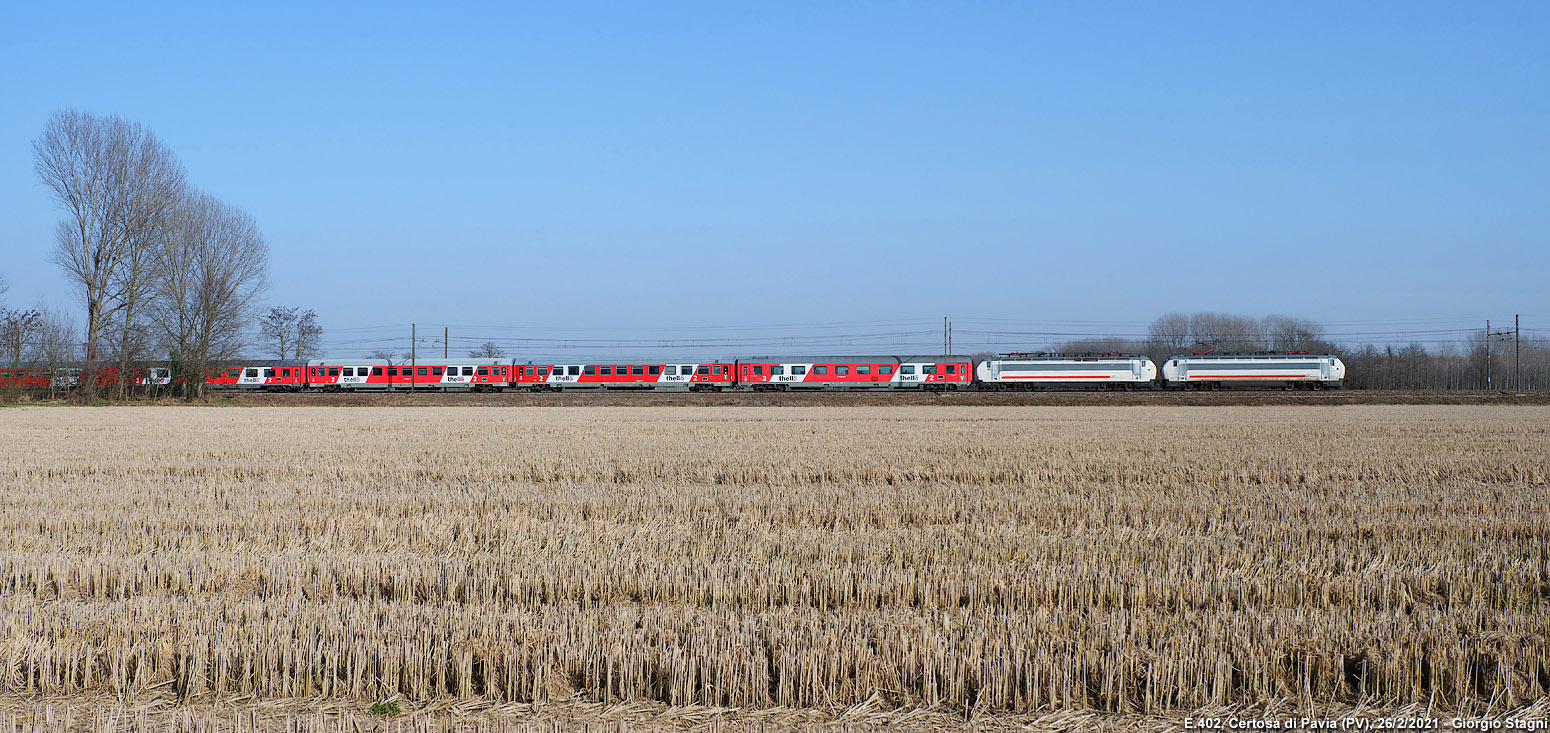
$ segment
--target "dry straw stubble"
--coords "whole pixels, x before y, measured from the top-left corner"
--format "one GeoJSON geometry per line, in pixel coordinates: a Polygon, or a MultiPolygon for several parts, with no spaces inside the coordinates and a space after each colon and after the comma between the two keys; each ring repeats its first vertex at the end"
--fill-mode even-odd
{"type": "Polygon", "coordinates": [[[1550,688],[1550,559],[1547,555],[1550,410],[1539,408],[1351,408],[407,409],[271,408],[15,409],[3,412],[0,532],[0,688],[19,695],[136,694],[171,688],[183,701],[233,697],[499,701],[508,704],[571,698],[750,708],[882,705],[1023,714],[1052,708],[1151,713],[1251,704],[1526,705],[1550,688]]]}

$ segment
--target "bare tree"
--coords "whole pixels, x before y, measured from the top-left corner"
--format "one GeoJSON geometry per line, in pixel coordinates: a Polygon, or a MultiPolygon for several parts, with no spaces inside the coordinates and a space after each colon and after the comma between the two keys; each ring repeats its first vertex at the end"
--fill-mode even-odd
{"type": "Polygon", "coordinates": [[[1270,315],[1262,320],[1263,332],[1271,349],[1280,351],[1325,352],[1332,350],[1331,345],[1324,338],[1324,330],[1321,325],[1312,321],[1283,315],[1270,315]]]}
{"type": "Polygon", "coordinates": [[[0,307],[0,356],[6,368],[6,378],[0,380],[0,386],[23,387],[23,380],[17,370],[32,366],[23,362],[37,338],[37,330],[41,322],[41,315],[37,310],[28,311],[16,310],[0,307]]]}
{"type": "Polygon", "coordinates": [[[162,278],[155,318],[167,342],[177,378],[182,378],[188,396],[202,395],[206,370],[234,359],[249,345],[243,332],[256,315],[256,300],[267,285],[268,248],[255,221],[247,214],[206,194],[194,193],[186,197],[178,215],[173,235],[163,250],[159,268],[162,278]]]}
{"type": "Polygon", "coordinates": [[[485,342],[475,349],[469,352],[469,357],[474,358],[499,358],[507,355],[495,342],[485,342]]]}
{"type": "Polygon", "coordinates": [[[321,339],[324,331],[314,311],[309,309],[302,313],[296,324],[293,358],[298,359],[310,359],[322,356],[321,339]]]}
{"type": "Polygon", "coordinates": [[[38,310],[40,317],[35,339],[35,350],[33,360],[39,367],[45,369],[50,377],[50,398],[54,397],[58,389],[64,382],[64,370],[66,366],[79,360],[80,342],[75,324],[60,308],[49,306],[40,306],[38,310]]]}
{"type": "Polygon", "coordinates": [[[370,358],[387,361],[390,366],[398,363],[398,356],[390,350],[379,349],[370,353],[370,358]]]}
{"type": "Polygon", "coordinates": [[[276,353],[278,359],[306,359],[321,356],[319,344],[323,330],[312,310],[303,311],[296,307],[275,306],[260,321],[260,335],[270,349],[276,353]]]}
{"type": "Polygon", "coordinates": [[[122,359],[132,355],[128,340],[156,284],[150,268],[160,258],[156,251],[165,239],[170,213],[182,196],[184,172],[173,154],[147,128],[114,116],[101,117],[67,109],[52,115],[33,145],[35,173],[67,215],[57,228],[53,260],[65,271],[86,309],[85,361],[80,383],[83,393],[95,387],[100,344],[115,315],[123,325],[122,359]]]}

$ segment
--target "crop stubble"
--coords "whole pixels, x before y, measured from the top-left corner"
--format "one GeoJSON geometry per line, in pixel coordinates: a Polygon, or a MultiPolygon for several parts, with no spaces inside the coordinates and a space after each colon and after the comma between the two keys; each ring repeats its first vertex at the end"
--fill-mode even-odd
{"type": "Polygon", "coordinates": [[[654,700],[676,705],[838,707],[880,697],[890,705],[1017,712],[1071,708],[1153,713],[1255,703],[1526,704],[1550,689],[1550,409],[1489,407],[1143,408],[783,408],[369,409],[29,408],[0,411],[0,490],[0,689],[17,694],[136,693],[170,686],[185,700],[217,696],[541,700],[654,700]]]}

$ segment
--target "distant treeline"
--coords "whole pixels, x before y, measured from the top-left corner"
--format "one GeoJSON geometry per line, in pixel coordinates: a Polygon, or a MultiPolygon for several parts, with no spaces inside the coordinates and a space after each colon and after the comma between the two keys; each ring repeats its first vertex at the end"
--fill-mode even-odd
{"type": "Polygon", "coordinates": [[[1283,352],[1331,353],[1340,356],[1347,366],[1347,387],[1363,389],[1544,389],[1550,386],[1550,341],[1526,338],[1518,346],[1519,384],[1513,384],[1514,346],[1511,335],[1499,335],[1488,339],[1483,330],[1462,342],[1435,344],[1429,348],[1423,344],[1342,346],[1327,339],[1325,327],[1314,321],[1286,316],[1270,316],[1262,319],[1217,313],[1167,314],[1150,324],[1147,339],[1079,339],[1056,344],[1051,350],[1063,353],[1141,353],[1160,364],[1170,356],[1212,350],[1216,353],[1283,352]]]}

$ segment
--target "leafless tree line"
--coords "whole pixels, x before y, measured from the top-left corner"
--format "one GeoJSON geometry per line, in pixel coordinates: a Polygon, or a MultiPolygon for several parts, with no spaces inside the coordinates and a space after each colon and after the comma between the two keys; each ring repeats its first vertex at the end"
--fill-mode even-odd
{"type": "MultiPolygon", "coordinates": [[[[204,370],[234,358],[250,346],[248,333],[267,283],[268,249],[254,217],[190,185],[178,157],[146,127],[120,118],[63,110],[52,115],[33,145],[35,173],[64,213],[56,231],[53,261],[62,269],[85,310],[85,335],[80,344],[82,369],[78,384],[83,397],[96,391],[99,371],[105,364],[119,367],[117,391],[122,394],[136,365],[166,355],[183,384],[202,386],[204,370]]],[[[42,350],[48,339],[37,333],[23,333],[17,338],[42,350]]],[[[28,323],[25,332],[40,327],[28,323]]]]}
{"type": "Polygon", "coordinates": [[[297,307],[275,306],[260,320],[260,337],[279,359],[303,360],[321,356],[321,340],[323,329],[315,312],[309,309],[303,310],[297,307]]]}
{"type": "Polygon", "coordinates": [[[1307,319],[1274,315],[1262,319],[1219,313],[1208,312],[1191,314],[1169,313],[1154,320],[1145,339],[1095,338],[1066,341],[1052,347],[1060,353],[1111,353],[1144,354],[1157,363],[1177,354],[1211,353],[1301,352],[1339,355],[1347,366],[1347,385],[1354,388],[1387,389],[1550,389],[1550,341],[1525,338],[1520,345],[1499,336],[1488,340],[1483,332],[1458,343],[1441,343],[1429,348],[1416,342],[1402,347],[1383,345],[1342,346],[1330,340],[1323,325],[1307,319]]]}

